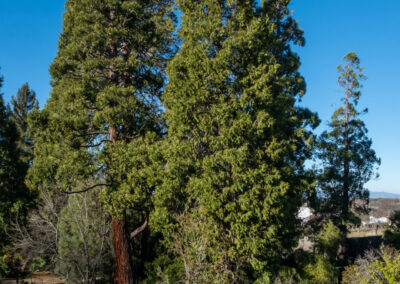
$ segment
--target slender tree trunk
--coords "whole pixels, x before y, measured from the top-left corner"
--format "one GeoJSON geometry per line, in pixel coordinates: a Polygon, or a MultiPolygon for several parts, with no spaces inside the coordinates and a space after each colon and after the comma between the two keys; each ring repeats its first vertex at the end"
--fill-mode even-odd
{"type": "MultiPolygon", "coordinates": [[[[344,134],[343,133],[345,154],[343,164],[343,188],[342,211],[342,221],[348,220],[349,214],[349,203],[350,205],[349,196],[349,160],[348,156],[349,144],[349,131],[348,127],[349,119],[349,92],[348,81],[346,84],[346,92],[345,111],[344,134]]],[[[342,233],[342,237],[341,241],[339,245],[338,253],[336,265],[340,267],[345,267],[346,263],[348,251],[347,232],[347,228],[345,224],[341,224],[339,227],[342,233]]]]}
{"type": "MultiPolygon", "coordinates": [[[[349,209],[349,160],[348,156],[349,146],[349,131],[348,127],[349,119],[349,92],[348,83],[347,81],[346,88],[346,97],[345,108],[344,141],[345,156],[344,159],[344,169],[343,184],[343,188],[342,219],[347,220],[349,216],[348,217],[349,209]]],[[[341,226],[343,227],[342,230],[345,234],[347,230],[345,226],[341,226]]]]}

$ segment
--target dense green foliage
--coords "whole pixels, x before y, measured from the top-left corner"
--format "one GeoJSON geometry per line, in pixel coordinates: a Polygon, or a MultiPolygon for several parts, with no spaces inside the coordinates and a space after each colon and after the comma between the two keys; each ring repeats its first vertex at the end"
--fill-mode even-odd
{"type": "Polygon", "coordinates": [[[356,260],[354,265],[349,265],[343,273],[343,279],[342,283],[347,284],[395,284],[400,282],[400,252],[388,247],[383,247],[377,252],[372,251],[366,252],[365,256],[356,260]]]}
{"type": "MultiPolygon", "coordinates": [[[[66,4],[63,31],[60,37],[58,54],[50,68],[53,89],[46,106],[43,110],[32,115],[32,124],[37,126],[34,166],[30,169],[29,184],[32,188],[51,187],[55,182],[61,191],[69,193],[89,190],[104,187],[106,204],[113,217],[114,234],[117,263],[121,254],[123,259],[123,266],[129,266],[127,258],[130,248],[126,240],[129,228],[137,228],[148,218],[150,198],[153,189],[147,182],[141,171],[146,165],[146,143],[156,138],[161,129],[159,115],[159,96],[164,84],[165,78],[163,74],[165,59],[169,56],[173,23],[168,15],[172,1],[153,1],[103,0],[99,1],[79,0],[69,0],[66,4]],[[129,224],[125,223],[129,216],[129,224]]],[[[123,272],[117,272],[117,277],[122,277],[123,272]]]]}
{"type": "MultiPolygon", "coordinates": [[[[201,263],[194,262],[191,269],[186,262],[186,279],[191,278],[192,269],[206,271],[218,283],[228,282],[233,283],[267,279],[279,264],[282,258],[296,243],[298,221],[295,216],[307,193],[312,191],[311,181],[303,166],[304,161],[309,157],[312,134],[305,128],[317,121],[309,111],[298,107],[295,102],[303,95],[305,88],[304,80],[298,72],[299,58],[290,48],[291,43],[303,45],[304,40],[287,7],[289,1],[262,1],[262,6],[256,1],[185,1],[176,1],[181,14],[182,22],[178,33],[182,41],[181,49],[167,67],[169,83],[163,96],[166,112],[168,131],[164,154],[167,162],[162,183],[155,193],[157,207],[154,217],[167,238],[175,239],[170,233],[173,228],[186,233],[201,228],[202,233],[197,240],[208,245],[201,263]],[[190,221],[180,222],[180,218],[190,221]]],[[[171,246],[183,246],[183,254],[197,254],[195,246],[185,248],[185,244],[197,245],[179,238],[173,240],[171,246]]]]}
{"type": "MultiPolygon", "coordinates": [[[[349,53],[339,67],[339,84],[344,90],[343,104],[333,114],[329,130],[322,133],[317,144],[313,130],[319,123],[318,116],[299,104],[307,85],[299,72],[300,58],[292,49],[294,45],[304,46],[303,34],[289,9],[290,0],[134,0],[67,0],[57,56],[50,67],[52,91],[45,107],[39,111],[35,93],[27,84],[23,85],[7,110],[0,94],[0,275],[10,271],[13,255],[18,255],[20,270],[40,271],[51,270],[65,278],[68,283],[207,283],[340,283],[339,265],[347,224],[358,222],[358,213],[367,211],[368,191],[363,185],[373,177],[380,162],[371,146],[366,127],[357,108],[363,76],[356,53],[349,53]],[[299,209],[318,200],[312,219],[300,220],[299,209]],[[314,243],[309,247],[298,245],[300,236],[308,236],[314,243]],[[319,172],[306,166],[313,157],[319,164],[319,172]],[[175,30],[175,16],[180,16],[179,28],[175,30]],[[28,210],[37,201],[35,208],[28,210]]],[[[384,236],[390,246],[371,258],[358,259],[355,264],[345,268],[343,283],[397,283],[399,274],[400,218],[397,212],[384,236]]]]}
{"type": "Polygon", "coordinates": [[[328,223],[324,224],[322,229],[318,234],[315,246],[317,250],[317,253],[313,255],[310,262],[305,265],[304,269],[304,273],[305,277],[303,277],[307,282],[312,283],[337,283],[338,281],[339,270],[335,265],[338,250],[340,242],[343,237],[338,227],[336,227],[330,220],[328,223]]]}
{"type": "Polygon", "coordinates": [[[21,152],[21,160],[28,165],[32,162],[33,158],[33,140],[29,137],[28,128],[28,114],[33,110],[37,110],[39,107],[35,92],[29,88],[29,84],[25,83],[18,91],[16,97],[12,97],[11,102],[11,106],[12,107],[8,106],[8,110],[12,119],[16,125],[19,135],[18,146],[21,152]]]}
{"type": "MultiPolygon", "coordinates": [[[[16,221],[23,220],[27,211],[28,207],[32,202],[33,195],[26,189],[24,182],[24,178],[26,170],[24,163],[22,163],[20,158],[21,154],[17,146],[19,139],[17,129],[11,117],[4,104],[2,95],[0,92],[0,259],[0,275],[10,270],[5,260],[7,253],[3,251],[10,241],[9,234],[11,234],[11,223],[16,221]]],[[[0,90],[2,86],[3,78],[0,76],[0,90]]]]}
{"type": "Polygon", "coordinates": [[[367,109],[361,112],[356,109],[361,94],[360,90],[362,86],[360,81],[365,78],[360,67],[360,61],[355,52],[351,52],[344,57],[345,65],[338,65],[338,83],[344,90],[345,95],[341,100],[343,104],[335,111],[329,124],[330,130],[322,133],[319,143],[319,157],[323,167],[318,179],[318,185],[321,197],[321,204],[320,211],[326,219],[330,219],[343,230],[348,223],[360,223],[358,213],[366,213],[369,193],[365,186],[368,181],[376,175],[376,167],[380,162],[372,148],[372,141],[367,135],[367,129],[364,123],[360,118],[361,114],[366,113],[367,109]]]}
{"type": "Polygon", "coordinates": [[[157,98],[164,79],[159,70],[163,68],[164,61],[161,52],[168,48],[168,30],[172,26],[164,16],[168,7],[168,1],[101,1],[67,0],[63,31],[60,40],[58,54],[51,66],[50,71],[53,78],[51,95],[45,108],[33,116],[33,124],[39,123],[38,128],[43,131],[37,133],[40,140],[31,174],[31,184],[34,188],[57,179],[59,188],[72,192],[75,184],[101,174],[105,179],[102,183],[107,185],[109,196],[117,203],[109,209],[116,215],[127,206],[118,202],[125,200],[127,194],[146,189],[126,184],[126,174],[133,169],[118,169],[118,161],[129,149],[129,143],[133,142],[149,131],[157,131],[157,98]],[[111,128],[113,132],[115,145],[109,145],[111,128]]]}
{"type": "Polygon", "coordinates": [[[384,239],[387,245],[399,250],[400,250],[400,210],[396,210],[390,217],[390,225],[384,233],[384,239]]]}

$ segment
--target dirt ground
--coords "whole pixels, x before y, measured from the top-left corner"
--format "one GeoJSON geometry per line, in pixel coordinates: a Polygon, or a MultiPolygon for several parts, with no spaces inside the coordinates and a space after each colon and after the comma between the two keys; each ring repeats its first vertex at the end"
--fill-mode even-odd
{"type": "Polygon", "coordinates": [[[383,236],[384,232],[387,229],[384,227],[379,227],[377,228],[372,228],[374,229],[368,228],[359,228],[350,230],[350,231],[347,236],[349,238],[365,237],[378,236],[383,236]]]}
{"type": "Polygon", "coordinates": [[[0,279],[0,284],[14,284],[18,283],[23,284],[63,284],[65,283],[62,278],[56,277],[58,276],[54,276],[49,272],[43,272],[39,273],[34,273],[34,274],[30,276],[18,281],[15,279],[0,279]]]}

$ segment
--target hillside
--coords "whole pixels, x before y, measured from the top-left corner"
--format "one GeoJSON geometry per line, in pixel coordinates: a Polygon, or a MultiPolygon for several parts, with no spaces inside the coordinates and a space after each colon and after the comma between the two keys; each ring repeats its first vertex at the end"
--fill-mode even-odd
{"type": "Polygon", "coordinates": [[[381,217],[390,216],[393,211],[400,210],[400,199],[396,198],[380,198],[376,199],[372,198],[371,197],[369,207],[372,211],[368,214],[371,216],[377,217],[381,217]]]}

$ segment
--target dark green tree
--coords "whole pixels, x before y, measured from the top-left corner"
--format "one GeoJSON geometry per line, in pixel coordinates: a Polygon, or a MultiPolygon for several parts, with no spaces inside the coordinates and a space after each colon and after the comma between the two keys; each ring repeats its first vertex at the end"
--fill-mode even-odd
{"type": "Polygon", "coordinates": [[[344,96],[341,100],[343,104],[335,111],[329,124],[330,130],[322,133],[319,143],[319,158],[322,163],[322,169],[318,179],[318,187],[320,191],[321,202],[320,211],[323,217],[330,219],[341,228],[342,232],[346,232],[346,225],[350,223],[359,223],[357,213],[366,212],[367,208],[369,193],[365,186],[368,181],[376,175],[376,170],[380,161],[372,147],[372,141],[367,135],[367,129],[364,122],[360,119],[360,115],[366,113],[367,109],[360,112],[356,107],[361,95],[360,89],[362,88],[361,80],[365,79],[359,59],[354,52],[350,52],[343,59],[345,63],[338,66],[339,77],[338,82],[344,91],[344,96]]]}
{"type": "Polygon", "coordinates": [[[290,15],[287,0],[255,1],[178,0],[176,3],[181,13],[182,24],[178,33],[182,41],[181,49],[167,67],[169,82],[162,100],[165,104],[168,135],[163,151],[166,162],[162,181],[155,193],[155,204],[154,221],[170,242],[170,246],[184,261],[186,282],[196,278],[207,283],[243,283],[256,280],[266,281],[279,265],[282,259],[296,243],[298,222],[296,215],[306,195],[312,192],[312,177],[304,168],[304,161],[309,157],[312,134],[307,130],[307,126],[315,126],[318,119],[309,111],[298,106],[297,102],[305,92],[305,81],[298,71],[300,64],[299,58],[291,49],[292,44],[303,44],[304,40],[295,20],[290,15]]]}
{"type": "MultiPolygon", "coordinates": [[[[0,92],[0,250],[3,250],[5,245],[9,244],[10,222],[16,218],[24,219],[23,218],[26,212],[26,206],[29,202],[29,193],[26,188],[22,177],[24,176],[25,168],[23,164],[20,160],[20,152],[17,146],[18,138],[18,134],[15,125],[10,116],[4,104],[2,95],[0,92]]],[[[0,76],[0,89],[2,86],[3,78],[0,76]]]]}
{"type": "Polygon", "coordinates": [[[397,210],[392,213],[390,217],[390,223],[389,227],[385,230],[383,238],[388,246],[393,247],[398,250],[400,250],[400,211],[397,210]]]}
{"type": "Polygon", "coordinates": [[[106,203],[112,216],[113,241],[116,264],[115,283],[131,283],[138,278],[140,271],[132,271],[130,241],[147,227],[153,188],[147,181],[146,169],[148,162],[146,156],[149,143],[156,139],[161,129],[159,123],[159,97],[163,89],[165,78],[163,71],[167,59],[171,51],[171,32],[174,26],[169,14],[171,1],[137,0],[68,0],[66,4],[63,31],[60,37],[58,54],[50,68],[50,72],[53,79],[51,95],[44,110],[33,112],[31,124],[37,129],[35,133],[35,158],[29,174],[29,184],[34,188],[57,186],[61,190],[69,194],[97,189],[103,191],[103,199],[106,203]]]}
{"type": "Polygon", "coordinates": [[[30,138],[28,132],[28,114],[33,110],[37,110],[39,107],[35,92],[29,88],[29,84],[25,83],[18,91],[16,97],[12,97],[11,102],[11,106],[8,106],[8,110],[17,128],[20,137],[18,142],[18,146],[21,152],[21,159],[24,163],[29,164],[32,162],[33,156],[33,142],[30,138]]]}

